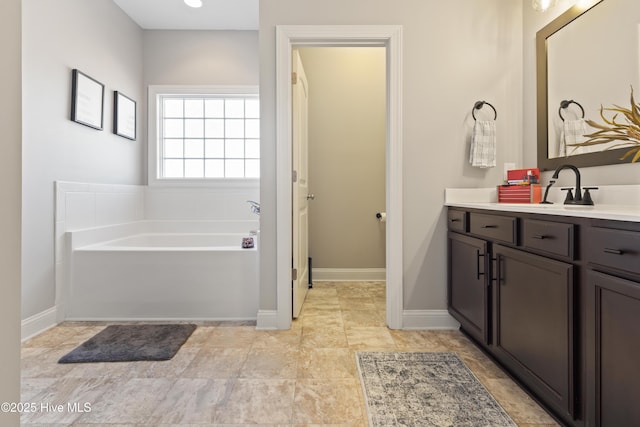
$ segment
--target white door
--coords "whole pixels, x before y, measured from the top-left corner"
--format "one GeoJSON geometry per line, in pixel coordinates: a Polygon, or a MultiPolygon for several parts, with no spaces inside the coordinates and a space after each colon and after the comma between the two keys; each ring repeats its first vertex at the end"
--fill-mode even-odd
{"type": "Polygon", "coordinates": [[[309,187],[308,178],[308,117],[308,86],[306,77],[298,51],[294,49],[292,53],[292,154],[293,172],[292,205],[293,224],[292,237],[293,279],[292,286],[293,318],[298,318],[309,286],[308,255],[308,200],[314,196],[308,194],[309,187]]]}

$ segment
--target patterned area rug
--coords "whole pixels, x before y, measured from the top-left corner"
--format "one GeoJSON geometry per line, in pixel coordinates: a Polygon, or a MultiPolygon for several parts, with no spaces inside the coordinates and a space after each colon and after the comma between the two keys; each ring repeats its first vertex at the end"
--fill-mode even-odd
{"type": "Polygon", "coordinates": [[[376,427],[406,426],[410,427],[422,426],[515,427],[516,425],[469,369],[455,353],[391,353],[357,352],[356,356],[361,380],[363,387],[370,425],[376,427]]]}
{"type": "Polygon", "coordinates": [[[192,324],[133,324],[131,325],[111,325],[61,358],[58,363],[120,362],[125,361],[149,361],[168,360],[172,358],[197,327],[192,324]]]}

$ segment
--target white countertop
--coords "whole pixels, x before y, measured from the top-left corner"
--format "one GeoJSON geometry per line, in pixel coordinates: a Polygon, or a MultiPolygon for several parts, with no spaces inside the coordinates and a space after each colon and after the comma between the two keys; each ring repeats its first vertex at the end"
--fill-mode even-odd
{"type": "Polygon", "coordinates": [[[581,217],[623,221],[640,222],[640,185],[621,185],[619,186],[600,186],[599,190],[593,191],[592,195],[595,205],[590,207],[565,205],[563,203],[564,197],[559,188],[551,188],[548,199],[554,203],[549,205],[514,203],[497,203],[497,188],[479,188],[475,189],[463,188],[445,190],[445,206],[509,212],[530,213],[574,217],[581,217]]]}

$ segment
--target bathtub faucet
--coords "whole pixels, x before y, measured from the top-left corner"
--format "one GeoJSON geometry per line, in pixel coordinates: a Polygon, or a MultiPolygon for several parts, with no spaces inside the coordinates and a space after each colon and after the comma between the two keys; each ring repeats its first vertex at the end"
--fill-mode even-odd
{"type": "Polygon", "coordinates": [[[252,212],[258,215],[260,215],[260,203],[254,201],[248,200],[246,201],[250,204],[250,208],[252,212]]]}

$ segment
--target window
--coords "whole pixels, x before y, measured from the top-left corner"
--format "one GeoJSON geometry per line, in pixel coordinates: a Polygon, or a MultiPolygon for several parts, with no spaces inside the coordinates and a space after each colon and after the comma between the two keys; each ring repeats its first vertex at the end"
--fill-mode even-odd
{"type": "Polygon", "coordinates": [[[154,162],[156,166],[155,180],[200,180],[243,179],[260,178],[260,116],[259,99],[255,89],[249,93],[228,88],[222,93],[211,88],[209,90],[185,94],[150,88],[150,102],[155,91],[156,129],[155,141],[150,140],[155,146],[154,162]]]}

